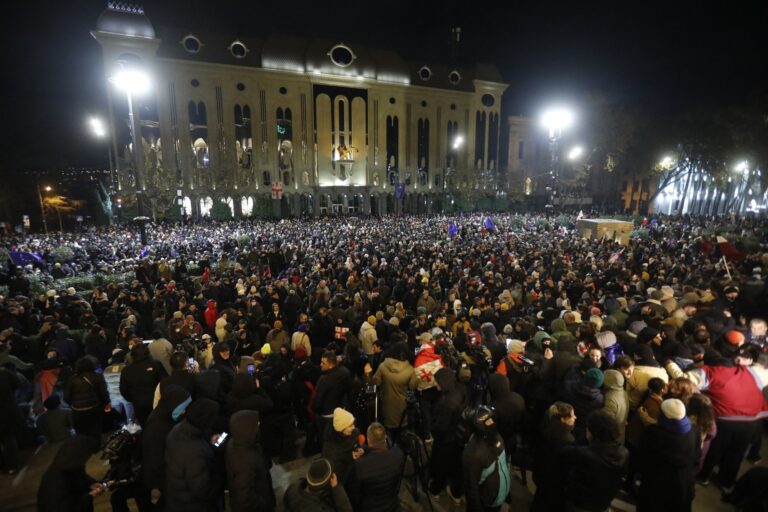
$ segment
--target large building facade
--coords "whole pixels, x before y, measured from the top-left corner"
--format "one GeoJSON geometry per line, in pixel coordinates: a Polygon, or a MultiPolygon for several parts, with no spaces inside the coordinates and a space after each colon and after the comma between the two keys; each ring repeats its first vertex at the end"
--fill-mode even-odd
{"type": "Polygon", "coordinates": [[[225,202],[237,218],[265,210],[276,215],[423,213],[444,210],[454,197],[509,180],[499,167],[502,95],[507,87],[496,68],[479,63],[469,68],[434,62],[412,62],[391,51],[341,41],[291,37],[243,38],[170,29],[158,34],[140,8],[114,3],[101,15],[92,34],[102,47],[105,76],[113,76],[124,66],[138,66],[151,77],[151,93],[132,96],[135,128],[141,148],[129,144],[127,94],[109,85],[108,92],[113,151],[116,155],[115,194],[135,197],[136,179],[154,215],[160,215],[179,201],[188,215],[206,216],[215,202],[225,202]]]}

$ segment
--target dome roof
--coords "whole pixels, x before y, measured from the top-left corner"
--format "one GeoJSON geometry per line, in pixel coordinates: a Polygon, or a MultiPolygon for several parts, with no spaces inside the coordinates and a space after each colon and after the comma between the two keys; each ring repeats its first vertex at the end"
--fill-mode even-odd
{"type": "Polygon", "coordinates": [[[134,37],[138,37],[154,39],[156,35],[153,26],[149,20],[145,15],[142,7],[120,2],[109,2],[107,8],[99,17],[96,26],[97,31],[134,37]]]}

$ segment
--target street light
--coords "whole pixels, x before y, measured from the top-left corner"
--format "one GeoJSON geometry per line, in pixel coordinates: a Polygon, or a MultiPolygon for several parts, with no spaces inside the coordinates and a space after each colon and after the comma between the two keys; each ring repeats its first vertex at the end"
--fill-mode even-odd
{"type": "MultiPolygon", "coordinates": [[[[106,139],[108,132],[105,125],[99,117],[91,117],[88,121],[92,134],[99,139],[106,139]]],[[[108,153],[110,177],[110,197],[113,203],[114,202],[115,188],[115,176],[114,174],[115,170],[113,162],[112,149],[111,144],[108,143],[108,153]]],[[[110,223],[112,222],[112,218],[110,218],[110,223]]]]}
{"type": "Polygon", "coordinates": [[[137,211],[138,215],[135,220],[140,224],[141,241],[142,245],[147,245],[146,226],[147,219],[144,215],[143,201],[142,172],[143,161],[138,156],[141,149],[137,126],[133,111],[133,95],[139,95],[149,90],[150,86],[150,78],[139,69],[135,68],[125,61],[119,61],[121,67],[117,74],[109,79],[116,87],[126,93],[128,103],[129,123],[131,131],[133,148],[132,155],[137,202],[137,211]]]}
{"type": "Polygon", "coordinates": [[[550,189],[550,199],[549,203],[552,208],[556,198],[559,179],[559,160],[557,146],[563,130],[566,129],[572,125],[575,117],[573,111],[564,107],[554,107],[545,111],[542,117],[542,125],[548,130],[551,156],[551,169],[552,185],[550,189]]]}
{"type": "MultiPolygon", "coordinates": [[[[46,218],[42,192],[38,182],[37,189],[38,195],[41,212],[42,220],[43,225],[45,234],[48,234],[48,231],[46,218]]],[[[44,187],[44,191],[48,192],[52,191],[52,186],[48,185],[44,187]]]]}
{"type": "Polygon", "coordinates": [[[453,149],[457,149],[462,145],[464,141],[463,137],[459,135],[460,136],[456,136],[453,143],[453,149]]]}
{"type": "Polygon", "coordinates": [[[583,148],[580,146],[573,146],[575,147],[571,148],[567,156],[568,159],[572,161],[577,159],[581,157],[583,154],[583,148]]]}

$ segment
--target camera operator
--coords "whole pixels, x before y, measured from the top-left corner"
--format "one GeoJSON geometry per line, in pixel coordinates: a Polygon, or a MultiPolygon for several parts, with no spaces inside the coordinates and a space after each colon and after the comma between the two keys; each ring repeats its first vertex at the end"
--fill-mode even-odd
{"type": "Polygon", "coordinates": [[[386,512],[397,509],[399,498],[399,486],[402,475],[405,455],[398,446],[389,447],[385,427],[379,423],[372,423],[367,430],[367,449],[361,454],[357,449],[353,454],[355,460],[349,472],[345,486],[350,501],[355,511],[375,512],[379,511],[386,512]]]}
{"type": "Polygon", "coordinates": [[[134,425],[132,430],[126,427],[113,433],[105,444],[102,455],[102,459],[109,459],[110,468],[103,480],[104,487],[112,492],[110,502],[113,512],[126,512],[130,510],[127,503],[130,498],[134,499],[138,508],[139,512],[151,512],[154,508],[151,501],[151,490],[143,484],[143,480],[140,478],[141,468],[141,446],[138,440],[141,429],[134,425]]]}

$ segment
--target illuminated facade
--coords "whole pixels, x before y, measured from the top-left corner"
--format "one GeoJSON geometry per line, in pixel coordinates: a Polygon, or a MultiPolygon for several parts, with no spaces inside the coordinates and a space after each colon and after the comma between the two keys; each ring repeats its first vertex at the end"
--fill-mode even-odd
{"type": "MultiPolygon", "coordinates": [[[[134,112],[142,146],[136,159],[144,193],[157,216],[180,200],[187,214],[206,215],[216,200],[228,204],[236,218],[265,209],[281,216],[311,214],[430,212],[441,210],[447,198],[479,186],[480,176],[499,172],[500,99],[507,86],[494,66],[478,64],[470,68],[456,68],[433,62],[409,62],[394,52],[341,41],[290,37],[242,38],[175,30],[157,33],[140,8],[112,3],[99,19],[92,36],[102,45],[105,75],[109,78],[125,63],[140,65],[151,77],[152,93],[134,99],[134,112]]],[[[126,130],[126,95],[110,86],[108,92],[113,151],[118,155],[115,191],[127,197],[136,189],[132,167],[133,148],[126,130]]]]}

